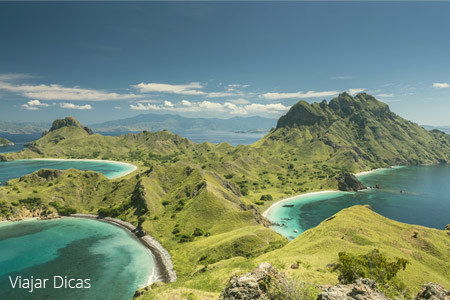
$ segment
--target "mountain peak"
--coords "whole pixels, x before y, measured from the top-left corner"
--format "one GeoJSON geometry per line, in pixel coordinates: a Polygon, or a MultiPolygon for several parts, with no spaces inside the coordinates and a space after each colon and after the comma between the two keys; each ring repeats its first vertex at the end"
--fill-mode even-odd
{"type": "Polygon", "coordinates": [[[57,130],[64,127],[77,127],[85,130],[89,135],[93,135],[93,131],[89,128],[82,125],[76,118],[70,116],[63,119],[57,119],[53,122],[52,126],[49,131],[50,132],[57,130]]]}
{"type": "Polygon", "coordinates": [[[304,125],[308,126],[316,124],[329,126],[334,121],[341,118],[352,117],[359,119],[372,117],[392,117],[392,114],[387,104],[379,101],[374,97],[365,93],[361,93],[353,97],[349,93],[343,92],[337,97],[328,102],[325,100],[319,103],[314,103],[310,104],[303,100],[292,106],[288,112],[278,120],[277,128],[284,127],[294,127],[304,125]]]}

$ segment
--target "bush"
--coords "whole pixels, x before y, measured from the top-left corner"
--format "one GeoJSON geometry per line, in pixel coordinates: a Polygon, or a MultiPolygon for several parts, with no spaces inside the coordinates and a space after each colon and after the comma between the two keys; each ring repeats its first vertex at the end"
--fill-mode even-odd
{"type": "Polygon", "coordinates": [[[377,282],[381,291],[383,291],[390,297],[394,297],[407,292],[404,284],[395,278],[398,272],[405,269],[409,261],[403,258],[395,257],[392,261],[380,253],[379,249],[375,249],[368,253],[363,255],[354,255],[343,252],[339,252],[339,264],[335,267],[339,272],[339,282],[346,284],[353,283],[360,278],[368,278],[377,282]]]}
{"type": "Polygon", "coordinates": [[[260,200],[265,201],[272,201],[273,199],[272,195],[271,194],[267,194],[265,195],[261,195],[260,200]]]}
{"type": "Polygon", "coordinates": [[[180,236],[180,243],[189,242],[193,241],[194,237],[193,236],[189,236],[184,234],[180,236]]]}
{"type": "Polygon", "coordinates": [[[193,231],[193,236],[202,236],[204,234],[203,230],[199,228],[195,228],[194,233],[193,231]]]}

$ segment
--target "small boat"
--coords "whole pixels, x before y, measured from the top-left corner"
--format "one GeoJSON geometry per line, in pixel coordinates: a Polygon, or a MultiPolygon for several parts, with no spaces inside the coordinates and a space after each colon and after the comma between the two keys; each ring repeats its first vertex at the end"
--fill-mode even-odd
{"type": "Polygon", "coordinates": [[[282,220],[286,220],[287,221],[292,220],[292,218],[281,218],[282,220]]]}
{"type": "Polygon", "coordinates": [[[296,233],[300,232],[296,229],[292,230],[296,233]]]}
{"type": "Polygon", "coordinates": [[[283,207],[292,207],[295,205],[291,204],[287,204],[285,205],[281,206],[283,207]]]}

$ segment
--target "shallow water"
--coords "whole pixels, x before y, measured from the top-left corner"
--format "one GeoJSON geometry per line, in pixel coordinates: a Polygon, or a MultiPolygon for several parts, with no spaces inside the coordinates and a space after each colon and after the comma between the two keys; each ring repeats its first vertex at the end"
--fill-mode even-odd
{"type": "Polygon", "coordinates": [[[359,176],[360,180],[367,186],[375,186],[378,182],[381,188],[356,192],[338,192],[300,197],[277,206],[269,213],[268,218],[272,221],[285,226],[272,226],[273,229],[289,239],[293,239],[306,230],[316,226],[324,220],[345,208],[355,205],[370,204],[374,211],[386,217],[402,222],[421,225],[434,228],[443,229],[450,223],[450,164],[445,164],[428,166],[393,168],[359,176]],[[291,208],[281,206],[285,204],[294,204],[291,208]]]}
{"type": "Polygon", "coordinates": [[[0,162],[0,185],[10,179],[17,178],[34,172],[42,168],[50,169],[67,170],[65,169],[73,168],[81,170],[90,170],[102,173],[109,178],[116,178],[134,169],[133,167],[125,164],[103,161],[83,161],[61,160],[15,160],[17,161],[5,162],[0,162]]]}
{"type": "MultiPolygon", "coordinates": [[[[148,250],[136,239],[123,229],[114,225],[94,220],[65,218],[58,220],[41,221],[31,220],[12,223],[0,223],[0,299],[118,299],[131,299],[136,289],[147,285],[153,273],[154,265],[153,258],[148,250]],[[9,276],[15,279],[17,275],[26,278],[49,278],[45,289],[35,289],[32,293],[27,289],[12,288],[10,283],[9,276]],[[54,288],[54,276],[73,278],[90,279],[90,289],[54,288]]],[[[57,287],[60,279],[57,279],[57,287]]]]}

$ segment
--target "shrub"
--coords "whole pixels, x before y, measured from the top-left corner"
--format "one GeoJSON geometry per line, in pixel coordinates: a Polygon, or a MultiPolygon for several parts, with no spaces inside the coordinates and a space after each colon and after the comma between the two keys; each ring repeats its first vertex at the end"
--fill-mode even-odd
{"type": "Polygon", "coordinates": [[[266,195],[261,195],[260,200],[265,201],[272,201],[273,199],[272,195],[270,194],[264,194],[266,195]]]}
{"type": "Polygon", "coordinates": [[[381,291],[383,291],[390,297],[394,297],[409,292],[405,289],[405,285],[396,278],[398,272],[405,269],[409,261],[403,258],[395,257],[392,261],[380,253],[379,249],[375,249],[364,255],[354,255],[343,252],[339,252],[339,262],[335,268],[340,272],[339,281],[344,284],[351,283],[360,278],[368,278],[377,282],[381,291]]]}
{"type": "Polygon", "coordinates": [[[195,228],[194,233],[193,231],[193,236],[202,236],[204,234],[203,230],[199,228],[195,228]]]}

